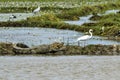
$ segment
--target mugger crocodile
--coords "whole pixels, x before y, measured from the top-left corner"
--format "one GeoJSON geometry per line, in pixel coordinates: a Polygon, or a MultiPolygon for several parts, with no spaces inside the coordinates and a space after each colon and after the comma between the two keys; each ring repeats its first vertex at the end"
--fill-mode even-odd
{"type": "Polygon", "coordinates": [[[63,43],[59,43],[55,42],[55,43],[48,45],[41,45],[33,47],[31,47],[31,48],[24,44],[20,43],[14,44],[13,47],[13,51],[17,54],[47,54],[45,53],[49,54],[47,53],[52,53],[65,50],[65,47],[63,43]]]}
{"type": "Polygon", "coordinates": [[[28,47],[27,45],[20,43],[0,43],[0,55],[120,55],[120,45],[100,45],[102,44],[96,45],[89,45],[84,47],[72,45],[64,45],[64,43],[60,43],[56,42],[55,43],[43,45],[41,45],[33,47],[28,47]]]}

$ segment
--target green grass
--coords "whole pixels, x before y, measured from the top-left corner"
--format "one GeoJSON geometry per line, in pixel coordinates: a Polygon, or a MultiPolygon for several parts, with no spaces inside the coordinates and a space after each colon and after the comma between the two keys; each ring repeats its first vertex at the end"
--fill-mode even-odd
{"type": "MultiPolygon", "coordinates": [[[[87,2],[85,2],[81,5],[77,3],[79,6],[73,7],[72,8],[69,6],[72,6],[76,4],[76,3],[72,3],[72,2],[67,4],[61,3],[61,6],[57,6],[60,5],[58,1],[58,3],[55,3],[55,5],[52,5],[52,3],[48,3],[50,2],[43,4],[39,4],[41,7],[41,13],[39,14],[46,13],[51,13],[51,12],[56,14],[58,18],[66,20],[78,20],[80,15],[81,16],[82,16],[94,13],[101,13],[109,9],[120,9],[120,1],[111,2],[107,1],[107,3],[99,4],[95,4],[87,5],[87,2]]],[[[26,3],[22,3],[21,6],[19,2],[18,3],[19,6],[14,5],[13,7],[13,5],[4,7],[2,7],[4,6],[0,7],[0,12],[3,13],[13,13],[15,12],[20,13],[27,12],[31,12],[36,8],[38,4],[36,5],[37,4],[32,5],[32,3],[27,4],[27,1],[26,3]]],[[[100,2],[102,2],[101,0],[100,2]]],[[[95,1],[94,3],[96,3],[95,1]]]]}
{"type": "Polygon", "coordinates": [[[41,16],[30,17],[26,19],[30,22],[33,22],[31,21],[38,22],[48,21],[52,22],[50,21],[55,22],[59,22],[61,20],[55,16],[57,15],[50,13],[52,14],[45,14],[41,16]]]}
{"type": "MultiPolygon", "coordinates": [[[[0,26],[11,26],[15,27],[20,26],[28,27],[26,26],[37,27],[35,26],[41,27],[45,27],[61,29],[67,29],[79,31],[86,32],[91,28],[94,30],[94,35],[98,35],[105,36],[117,34],[116,33],[119,29],[120,31],[120,14],[115,15],[113,14],[106,15],[96,21],[98,21],[98,23],[92,24],[87,24],[80,26],[66,24],[61,21],[64,20],[78,20],[79,18],[79,16],[83,16],[95,13],[102,13],[106,11],[106,10],[115,9],[120,9],[120,1],[118,0],[113,1],[115,2],[111,2],[111,0],[107,0],[107,2],[108,3],[104,3],[105,0],[95,1],[97,0],[76,0],[76,2],[73,0],[70,2],[67,0],[52,0],[54,2],[58,2],[56,5],[52,5],[50,4],[52,3],[47,0],[43,1],[41,0],[39,1],[44,2],[48,1],[48,3],[42,4],[41,5],[41,13],[45,13],[45,15],[35,17],[31,17],[26,20],[22,21],[10,22],[2,22],[1,21],[0,26]],[[70,5],[74,5],[73,6],[77,4],[77,5],[80,3],[76,3],[81,1],[84,4],[77,6],[79,7],[75,7],[69,8],[71,7],[66,8],[60,7],[58,5],[59,3],[59,1],[62,1],[68,3],[66,6],[70,4],[70,5]],[[105,32],[103,33],[101,33],[101,27],[104,26],[105,26],[105,32]],[[94,2],[92,5],[88,4],[87,1],[90,2],[94,2]],[[101,3],[102,1],[104,2],[102,3],[101,3]],[[97,3],[99,4],[94,4],[97,3]],[[48,5],[49,3],[50,5],[48,5]]],[[[0,12],[27,12],[31,12],[35,9],[37,5],[29,6],[30,5],[23,7],[25,6],[5,7],[1,7],[0,12]]],[[[22,4],[26,4],[28,2],[26,2],[22,4]]],[[[18,3],[19,5],[19,1],[23,1],[21,0],[19,0],[18,3]]],[[[60,4],[63,5],[64,3],[60,4]]],[[[13,0],[16,1],[18,0],[13,0]]],[[[5,0],[1,0],[3,1],[5,0]]]]}
{"type": "MultiPolygon", "coordinates": [[[[88,6],[84,6],[77,8],[75,8],[65,11],[61,14],[57,14],[58,17],[61,18],[66,19],[70,19],[70,17],[75,17],[83,16],[95,13],[101,13],[107,10],[112,9],[120,9],[120,3],[111,3],[107,4],[103,4],[88,6]]],[[[71,18],[71,19],[72,19],[73,18],[71,18]]]]}
{"type": "Polygon", "coordinates": [[[97,20],[97,23],[91,24],[85,24],[84,26],[88,28],[91,28],[92,27],[95,31],[96,29],[95,33],[99,35],[105,35],[103,36],[108,35],[115,35],[119,30],[120,32],[120,13],[116,13],[118,14],[112,14],[104,15],[100,18],[97,20]],[[103,26],[105,27],[105,32],[104,33],[98,32],[96,31],[100,31],[103,26]]]}
{"type": "Polygon", "coordinates": [[[94,31],[94,35],[105,36],[115,36],[115,35],[120,29],[120,15],[119,13],[115,15],[113,14],[105,15],[101,17],[102,18],[96,21],[98,21],[97,23],[93,23],[91,26],[91,24],[87,24],[80,26],[74,25],[70,25],[66,23],[65,23],[54,14],[47,14],[40,16],[30,17],[26,20],[18,21],[14,22],[8,21],[10,22],[0,22],[0,26],[3,27],[3,26],[6,27],[12,26],[13,27],[24,27],[22,26],[27,27],[37,27],[50,28],[65,29],[73,30],[83,32],[88,32],[88,30],[92,28],[94,31]],[[102,26],[106,27],[105,28],[104,34],[102,31],[101,33],[101,31],[102,26]]]}
{"type": "MultiPolygon", "coordinates": [[[[0,0],[1,3],[0,8],[0,12],[3,13],[12,13],[16,12],[21,13],[28,12],[28,13],[33,11],[37,6],[41,6],[41,13],[44,13],[45,15],[33,17],[30,17],[26,20],[11,22],[10,21],[6,22],[0,22],[0,27],[11,27],[9,26],[16,27],[38,27],[49,28],[66,29],[78,31],[83,32],[88,32],[88,30],[92,28],[93,30],[93,35],[106,36],[115,36],[115,35],[119,30],[120,32],[120,13],[115,15],[116,14],[111,14],[102,16],[102,17],[97,20],[97,18],[95,19],[99,22],[98,23],[90,24],[85,24],[81,26],[74,25],[70,25],[63,22],[63,20],[78,20],[80,16],[83,16],[95,13],[102,13],[106,11],[106,10],[115,9],[120,9],[120,0],[113,0],[115,1],[107,0],[36,0],[38,1],[32,0],[0,0]],[[105,31],[103,32],[101,32],[101,27],[103,26],[105,27],[105,31]],[[12,2],[15,4],[13,4],[9,3],[12,2]],[[16,3],[14,3],[15,1],[16,3]],[[2,5],[3,3],[3,7],[2,5]],[[44,3],[45,2],[47,3],[44,3]],[[62,6],[59,6],[60,5],[62,6]]],[[[97,55],[97,54],[101,55],[105,55],[106,51],[107,52],[112,52],[111,46],[107,47],[109,46],[95,45],[90,45],[83,48],[82,48],[74,46],[69,46],[66,52],[63,53],[74,55],[76,54],[87,55],[91,54],[93,55],[97,55]],[[97,50],[99,52],[97,52],[93,50],[97,50]],[[104,47],[104,51],[103,49],[104,47]]],[[[12,44],[13,43],[0,43],[0,55],[14,55],[12,44]]],[[[119,45],[118,48],[118,53],[120,53],[119,50],[119,45]]],[[[117,41],[120,41],[120,37],[119,35],[119,40],[117,41]]],[[[107,55],[108,53],[106,54],[107,55]]]]}
{"type": "MultiPolygon", "coordinates": [[[[59,1],[67,2],[71,1],[72,2],[88,2],[86,1],[91,2],[102,2],[107,0],[38,0],[36,1],[45,2],[61,2],[59,1]]],[[[12,1],[10,2],[15,1],[19,1],[17,2],[24,1],[30,1],[35,2],[35,0],[7,0],[8,1],[12,1]]],[[[4,2],[2,1],[6,2],[6,0],[1,0],[0,1],[4,2]]],[[[110,1],[112,0],[108,0],[106,1],[110,1]]],[[[114,1],[118,1],[120,0],[116,0],[114,1]]]]}

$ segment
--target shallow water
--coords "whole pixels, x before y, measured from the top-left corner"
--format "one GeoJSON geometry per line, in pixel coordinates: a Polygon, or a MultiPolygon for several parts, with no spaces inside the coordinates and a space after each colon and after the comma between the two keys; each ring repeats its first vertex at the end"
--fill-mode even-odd
{"type": "MultiPolygon", "coordinates": [[[[69,43],[73,45],[78,45],[76,41],[78,37],[83,36],[84,34],[79,32],[67,30],[62,30],[46,28],[24,28],[26,27],[15,28],[9,27],[11,28],[5,27],[7,28],[4,27],[0,28],[0,42],[5,42],[24,43],[28,45],[29,46],[34,46],[42,44],[49,44],[55,42],[55,41],[60,42],[64,42],[65,44],[69,43]]],[[[7,21],[9,20],[9,16],[11,16],[13,14],[17,16],[17,18],[13,20],[15,21],[18,20],[26,19],[26,18],[34,15],[31,13],[8,13],[4,14],[0,14],[0,21],[7,21]]],[[[93,37],[93,38],[87,41],[86,45],[93,44],[100,44],[107,45],[120,44],[120,42],[113,41],[109,40],[103,40],[102,37],[94,36],[93,37]]],[[[78,21],[68,21],[67,23],[79,25],[81,25],[85,23],[94,22],[96,21],[92,21],[88,19],[93,15],[89,15],[87,16],[80,17],[80,20],[78,21]]],[[[113,12],[115,13],[119,11],[117,10],[109,10],[104,13],[106,14],[113,13],[113,12]]]]}
{"type": "Polygon", "coordinates": [[[32,56],[0,56],[0,80],[37,80],[119,80],[120,78],[119,73],[120,75],[120,56],[67,56],[51,57],[49,56],[45,57],[39,56],[40,57],[32,56]]]}
{"type": "MultiPolygon", "coordinates": [[[[96,21],[94,21],[90,20],[90,17],[94,16],[92,15],[89,15],[85,16],[79,17],[80,19],[76,21],[65,21],[63,22],[75,25],[83,25],[85,23],[96,23],[96,21]]],[[[106,15],[112,13],[116,14],[116,13],[120,11],[120,10],[108,10],[103,14],[97,14],[101,16],[104,15],[106,15]]]]}
{"type": "Polygon", "coordinates": [[[91,15],[86,16],[78,17],[81,18],[77,21],[65,21],[65,23],[67,23],[77,25],[83,25],[85,23],[92,23],[96,22],[88,19],[93,16],[91,15]]]}
{"type": "MultiPolygon", "coordinates": [[[[49,28],[34,28],[26,27],[28,28],[22,27],[17,28],[9,27],[10,28],[6,27],[0,27],[0,42],[7,42],[20,43],[24,43],[28,45],[29,46],[34,46],[44,44],[49,44],[55,42],[64,42],[66,45],[68,42],[72,45],[78,45],[76,41],[78,37],[83,36],[84,34],[79,32],[68,30],[53,29],[49,28]]],[[[102,37],[94,36],[93,37],[93,38],[87,41],[86,44],[86,45],[93,44],[100,44],[107,45],[120,44],[120,42],[113,41],[109,40],[102,40],[102,37]]]]}
{"type": "Polygon", "coordinates": [[[33,16],[33,13],[0,13],[0,21],[9,21],[9,18],[10,16],[15,15],[17,17],[13,19],[10,19],[10,21],[16,21],[23,20],[27,19],[27,17],[33,16]]]}
{"type": "Polygon", "coordinates": [[[116,13],[120,11],[120,10],[116,10],[112,9],[114,10],[107,10],[105,13],[105,15],[112,13],[116,14],[116,13]]]}

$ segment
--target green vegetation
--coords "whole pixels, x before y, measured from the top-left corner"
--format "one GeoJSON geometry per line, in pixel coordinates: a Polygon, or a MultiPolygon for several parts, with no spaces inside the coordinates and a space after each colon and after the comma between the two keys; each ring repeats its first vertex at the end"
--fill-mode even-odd
{"type": "Polygon", "coordinates": [[[61,2],[63,3],[59,2],[57,3],[53,2],[53,4],[49,2],[45,3],[40,3],[39,1],[37,5],[37,2],[34,3],[30,2],[14,3],[14,1],[13,4],[11,3],[7,2],[9,3],[5,2],[7,3],[3,3],[4,5],[2,6],[0,6],[0,12],[3,13],[9,13],[13,12],[11,13],[17,12],[15,13],[20,12],[18,13],[27,12],[32,12],[36,7],[40,5],[41,7],[41,13],[39,14],[51,13],[51,12],[56,14],[58,18],[66,20],[77,20],[79,19],[79,15],[80,16],[96,13],[100,13],[105,11],[109,9],[119,9],[120,7],[120,3],[119,1],[111,2],[107,1],[106,3],[103,2],[104,3],[100,3],[100,2],[102,2],[101,0],[99,3],[99,5],[97,2],[93,1],[90,2],[93,2],[91,5],[84,1],[80,3],[83,3],[81,4],[76,3],[72,2],[74,3],[70,2],[72,3],[66,2],[67,3],[61,2]],[[6,5],[6,7],[4,6],[5,4],[6,5]],[[16,5],[17,4],[19,5],[16,6],[16,5]],[[15,5],[13,5],[14,4],[15,4],[15,5]],[[8,6],[9,5],[11,6],[8,6]]]}
{"type": "MultiPolygon", "coordinates": [[[[28,18],[27,20],[12,22],[0,22],[0,26],[11,26],[16,27],[20,26],[29,27],[45,27],[52,28],[63,29],[67,29],[79,31],[86,32],[91,28],[94,30],[94,35],[107,36],[116,36],[117,33],[120,29],[120,14],[111,14],[102,16],[102,17],[97,16],[93,19],[97,21],[97,23],[91,23],[85,24],[81,26],[74,25],[70,25],[63,22],[62,20],[78,20],[79,18],[79,16],[83,16],[91,14],[95,14],[105,12],[106,10],[115,9],[120,9],[120,1],[118,0],[111,1],[109,0],[105,1],[105,0],[98,1],[94,0],[83,0],[85,1],[80,0],[76,0],[76,2],[75,1],[71,0],[71,2],[70,2],[66,0],[50,0],[54,2],[50,2],[47,0],[43,1],[41,0],[37,2],[35,1],[32,2],[28,1],[27,0],[22,2],[22,0],[20,0],[20,2],[16,0],[13,1],[16,1],[17,7],[15,4],[14,7],[12,7],[7,6],[5,7],[1,7],[0,11],[3,12],[31,12],[39,5],[41,6],[41,10],[40,14],[43,16],[37,16],[28,18]],[[101,29],[104,25],[105,29],[104,33],[103,31],[102,33],[101,29]],[[77,3],[77,2],[81,2],[83,4],[77,3]],[[20,6],[21,5],[23,6],[20,6]]],[[[11,1],[10,0],[6,2],[6,4],[11,4],[9,1],[11,1]]],[[[4,0],[2,0],[2,1],[5,5],[4,0]]],[[[14,5],[10,5],[12,6],[14,5]]]]}
{"type": "MultiPolygon", "coordinates": [[[[0,0],[1,3],[0,8],[0,12],[3,13],[30,13],[38,6],[42,7],[41,8],[41,11],[39,15],[42,15],[40,16],[36,16],[27,18],[27,20],[17,21],[0,22],[0,27],[38,27],[49,28],[66,29],[84,32],[86,32],[90,29],[92,28],[94,30],[94,34],[92,35],[107,36],[112,36],[112,39],[116,39],[115,35],[116,36],[117,36],[118,41],[120,41],[120,35],[117,34],[118,31],[120,31],[120,13],[104,15],[100,17],[95,14],[102,13],[103,13],[107,10],[114,9],[120,9],[120,0],[97,0],[36,0],[38,1],[32,0],[0,0]],[[88,15],[90,14],[94,14],[93,18],[90,19],[97,21],[96,23],[86,23],[81,26],[76,25],[72,25],[64,23],[63,20],[78,20],[80,16],[83,16],[88,15]],[[103,32],[101,28],[104,26],[104,30],[103,32]]],[[[85,47],[71,46],[66,46],[66,48],[64,52],[63,50],[62,54],[67,55],[67,54],[72,55],[109,55],[116,54],[120,53],[120,46],[117,46],[115,50],[114,46],[94,45],[90,45],[85,47]]],[[[15,55],[15,54],[13,50],[13,44],[11,43],[0,43],[0,55],[15,55]]],[[[56,54],[57,54],[61,53],[61,52],[57,53],[56,54]]],[[[52,53],[50,54],[55,54],[55,53],[52,53]]]]}
{"type": "Polygon", "coordinates": [[[91,28],[91,27],[95,30],[95,34],[99,35],[110,36],[116,36],[117,32],[120,31],[120,22],[119,24],[120,20],[120,13],[116,13],[118,14],[110,14],[101,16],[101,18],[98,18],[97,23],[90,24],[88,23],[89,24],[84,24],[85,27],[91,28]],[[104,32],[100,32],[100,31],[103,26],[105,27],[104,30],[104,32]],[[99,30],[99,31],[98,32],[98,30],[99,30]]]}
{"type": "MultiPolygon", "coordinates": [[[[107,10],[112,9],[119,9],[120,7],[120,3],[111,3],[107,4],[103,4],[88,6],[83,6],[79,8],[74,8],[67,11],[65,11],[60,15],[61,14],[57,14],[58,17],[64,19],[70,19],[70,17],[76,17],[87,15],[95,13],[101,13],[107,10]]],[[[71,19],[72,19],[73,18],[71,18],[71,19]]],[[[74,21],[74,18],[73,19],[74,21]]]]}
{"type": "MultiPolygon", "coordinates": [[[[36,1],[45,2],[61,2],[61,1],[65,2],[69,2],[69,0],[38,0],[36,1]]],[[[76,0],[77,3],[78,2],[88,2],[86,1],[91,2],[102,2],[107,1],[105,0],[76,0]]],[[[19,1],[17,2],[22,1],[31,1],[35,2],[35,0],[7,0],[8,1],[19,1]]],[[[71,0],[71,2],[75,2],[76,1],[75,0],[71,0]]],[[[6,2],[6,0],[2,0],[0,0],[1,1],[6,2]]],[[[107,0],[108,1],[109,1],[113,2],[111,0],[107,0]]],[[[118,0],[113,0],[116,1],[120,1],[118,0]]]]}
{"type": "MultiPolygon", "coordinates": [[[[120,22],[119,24],[120,18],[119,20],[120,15],[119,13],[117,14],[112,14],[101,16],[102,17],[98,19],[97,22],[98,23],[87,23],[81,26],[76,25],[72,25],[65,23],[54,14],[45,14],[41,16],[36,16],[27,18],[27,20],[20,21],[10,22],[12,21],[4,22],[0,22],[0,26],[3,27],[1,26],[8,27],[10,26],[15,27],[24,27],[22,26],[27,27],[34,27],[38,26],[36,27],[50,28],[65,29],[73,30],[77,31],[86,32],[90,29],[92,28],[94,31],[94,35],[107,36],[107,37],[112,36],[112,37],[112,39],[116,39],[117,38],[113,38],[115,36],[117,36],[117,33],[120,29],[120,22]],[[104,26],[105,28],[103,33],[101,29],[104,26]]],[[[118,39],[119,41],[120,40],[119,36],[117,39],[118,39]]]]}
{"type": "Polygon", "coordinates": [[[50,21],[55,22],[59,22],[61,20],[55,16],[57,15],[51,14],[45,14],[41,16],[36,16],[27,18],[27,21],[32,22],[44,22],[42,21],[46,22],[44,21],[48,22],[52,22],[50,21]]]}

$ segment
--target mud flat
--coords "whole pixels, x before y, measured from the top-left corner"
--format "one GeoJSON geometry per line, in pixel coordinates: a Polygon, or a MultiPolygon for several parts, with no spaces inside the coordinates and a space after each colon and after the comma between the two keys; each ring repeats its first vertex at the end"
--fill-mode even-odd
{"type": "Polygon", "coordinates": [[[59,56],[53,57],[49,56],[45,57],[41,56],[1,56],[0,59],[0,80],[34,80],[32,79],[39,80],[119,80],[120,78],[119,73],[120,75],[120,56],[59,56]]]}

